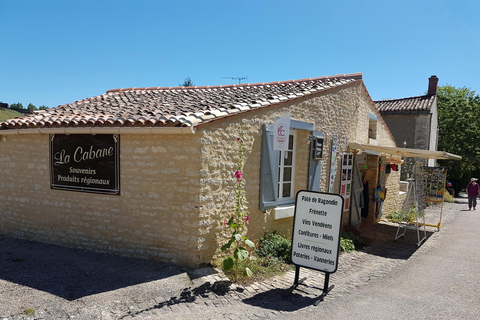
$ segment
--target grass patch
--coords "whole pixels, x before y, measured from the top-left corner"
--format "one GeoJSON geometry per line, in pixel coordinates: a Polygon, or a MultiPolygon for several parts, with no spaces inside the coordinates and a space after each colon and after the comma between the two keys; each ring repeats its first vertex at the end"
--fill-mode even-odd
{"type": "Polygon", "coordinates": [[[12,119],[14,118],[23,116],[23,114],[13,110],[7,109],[0,109],[0,121],[4,121],[8,119],[12,119]]]}
{"type": "MultiPolygon", "coordinates": [[[[243,271],[247,267],[253,272],[253,276],[248,276],[243,272],[239,272],[236,283],[247,286],[255,282],[259,282],[273,277],[279,275],[281,275],[290,270],[294,270],[294,265],[286,263],[278,259],[274,258],[253,257],[250,259],[239,262],[239,269],[243,271]]],[[[224,271],[226,276],[230,279],[230,281],[234,282],[232,279],[235,279],[235,270],[227,270],[229,271],[224,271]]]]}
{"type": "Polygon", "coordinates": [[[28,308],[24,310],[25,315],[34,315],[35,313],[35,309],[32,308],[28,308]]]}

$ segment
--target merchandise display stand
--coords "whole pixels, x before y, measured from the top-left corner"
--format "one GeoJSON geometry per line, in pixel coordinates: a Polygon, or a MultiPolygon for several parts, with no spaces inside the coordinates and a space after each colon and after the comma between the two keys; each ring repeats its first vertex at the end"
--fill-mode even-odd
{"type": "Polygon", "coordinates": [[[425,167],[424,169],[426,176],[426,195],[425,202],[431,206],[436,206],[440,205],[439,219],[437,224],[426,224],[426,226],[435,227],[439,231],[440,229],[443,211],[444,195],[446,191],[446,181],[447,171],[445,168],[437,167],[425,167]]]}
{"type": "Polygon", "coordinates": [[[443,210],[443,205],[447,172],[445,168],[435,167],[424,167],[422,163],[417,162],[414,167],[413,178],[409,179],[409,184],[406,198],[404,203],[402,209],[404,215],[409,215],[409,222],[400,222],[396,233],[395,240],[405,235],[406,229],[412,229],[417,231],[417,244],[419,247],[426,238],[426,226],[437,228],[438,232],[440,228],[443,210]],[[433,207],[440,205],[439,220],[437,224],[427,224],[425,221],[425,210],[428,205],[433,211],[433,207]],[[423,229],[423,237],[421,237],[421,229],[423,229]]]}
{"type": "Polygon", "coordinates": [[[396,240],[405,235],[407,229],[416,230],[417,234],[417,245],[420,246],[422,242],[426,239],[425,216],[422,214],[419,215],[419,211],[418,208],[420,207],[417,194],[419,192],[417,184],[417,180],[409,179],[409,184],[407,194],[402,210],[404,215],[409,213],[409,222],[399,222],[395,239],[396,240]],[[419,216],[423,217],[423,222],[419,222],[419,216]],[[422,238],[420,230],[423,226],[423,236],[422,238]],[[403,230],[403,232],[400,231],[403,230]]]}

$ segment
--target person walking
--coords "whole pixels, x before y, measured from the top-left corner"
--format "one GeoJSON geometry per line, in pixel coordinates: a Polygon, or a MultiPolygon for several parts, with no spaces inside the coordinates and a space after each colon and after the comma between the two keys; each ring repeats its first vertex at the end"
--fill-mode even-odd
{"type": "Polygon", "coordinates": [[[468,205],[469,209],[467,210],[471,210],[473,206],[473,210],[476,210],[476,206],[477,202],[476,200],[479,194],[479,191],[480,187],[477,182],[477,178],[471,178],[471,180],[469,184],[468,184],[466,188],[468,199],[468,205]]]}

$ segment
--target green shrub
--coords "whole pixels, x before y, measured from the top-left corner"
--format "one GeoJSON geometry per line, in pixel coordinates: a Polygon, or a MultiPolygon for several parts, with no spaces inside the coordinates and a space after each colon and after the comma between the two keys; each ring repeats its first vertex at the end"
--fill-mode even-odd
{"type": "Polygon", "coordinates": [[[410,220],[408,213],[401,211],[395,211],[391,213],[390,213],[385,216],[386,219],[392,222],[409,222],[410,220]]]}
{"type": "Polygon", "coordinates": [[[444,202],[454,203],[452,202],[454,202],[454,198],[449,192],[445,192],[444,195],[444,202]]]}
{"type": "Polygon", "coordinates": [[[355,250],[355,246],[353,241],[351,239],[347,239],[341,238],[340,243],[340,247],[341,251],[350,252],[354,251],[355,250]]]}
{"type": "Polygon", "coordinates": [[[406,211],[396,211],[389,214],[385,216],[385,218],[392,222],[398,222],[396,223],[403,222],[410,222],[410,218],[411,219],[415,220],[415,216],[419,217],[423,217],[424,213],[419,211],[414,207],[413,207],[406,211]]]}
{"type": "Polygon", "coordinates": [[[270,259],[277,259],[282,262],[291,263],[291,240],[284,237],[275,232],[266,232],[259,242],[259,246],[256,252],[259,257],[264,257],[270,259]]]}
{"type": "Polygon", "coordinates": [[[342,232],[340,236],[340,250],[346,252],[350,252],[355,251],[355,249],[360,247],[364,245],[365,243],[363,239],[359,236],[353,232],[342,232]]]}

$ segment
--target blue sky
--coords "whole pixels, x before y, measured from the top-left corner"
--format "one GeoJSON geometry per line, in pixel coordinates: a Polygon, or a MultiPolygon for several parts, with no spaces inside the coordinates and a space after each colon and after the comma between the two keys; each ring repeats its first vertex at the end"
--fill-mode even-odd
{"type": "Polygon", "coordinates": [[[103,94],[109,89],[152,86],[177,86],[190,76],[195,85],[219,85],[239,82],[225,77],[247,77],[249,83],[277,81],[361,72],[368,91],[374,100],[401,98],[425,94],[431,74],[439,77],[439,84],[470,88],[480,94],[480,24],[479,20],[480,4],[478,0],[351,1],[295,0],[256,1],[248,0],[226,1],[70,0],[0,0],[0,101],[10,103],[21,102],[25,107],[30,103],[52,107],[103,94]]]}

